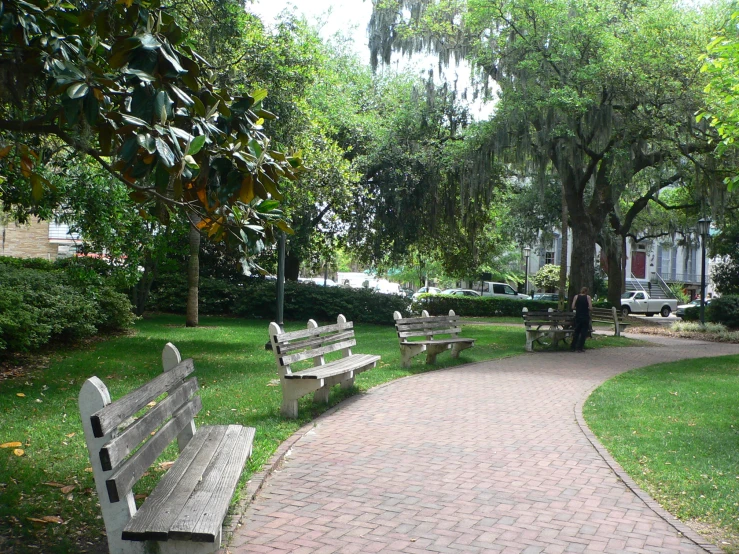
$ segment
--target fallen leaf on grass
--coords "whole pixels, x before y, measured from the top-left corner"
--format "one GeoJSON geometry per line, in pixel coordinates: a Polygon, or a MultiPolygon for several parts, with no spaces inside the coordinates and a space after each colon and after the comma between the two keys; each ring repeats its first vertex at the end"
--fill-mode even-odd
{"type": "Polygon", "coordinates": [[[268,386],[278,386],[280,385],[280,381],[277,379],[273,379],[272,381],[271,379],[267,385],[268,386]]]}
{"type": "Polygon", "coordinates": [[[17,396],[22,398],[25,397],[25,394],[23,393],[16,393],[16,397],[17,396]]]}
{"type": "Polygon", "coordinates": [[[62,524],[63,520],[58,516],[44,516],[41,518],[31,518],[33,517],[26,518],[30,521],[41,523],[53,523],[62,524]]]}
{"type": "Polygon", "coordinates": [[[15,441],[13,442],[7,442],[3,444],[0,445],[0,448],[16,448],[22,446],[21,442],[15,441]]]}
{"type": "Polygon", "coordinates": [[[134,496],[135,500],[142,500],[147,498],[147,495],[145,494],[137,494],[134,496]]]}
{"type": "Polygon", "coordinates": [[[77,487],[74,485],[69,485],[61,488],[61,493],[66,495],[67,494],[74,490],[77,487]]]}
{"type": "Polygon", "coordinates": [[[24,455],[24,450],[19,448],[13,450],[13,454],[16,456],[20,457],[24,455]]]}
{"type": "Polygon", "coordinates": [[[159,464],[159,468],[163,470],[166,470],[170,468],[174,463],[173,461],[166,461],[168,462],[163,462],[159,464]]]}
{"type": "Polygon", "coordinates": [[[60,488],[61,488],[65,486],[63,483],[53,482],[45,482],[41,484],[44,485],[53,487],[60,488]]]}
{"type": "Polygon", "coordinates": [[[71,438],[75,436],[77,434],[75,433],[70,433],[66,435],[67,438],[71,438]]]}
{"type": "Polygon", "coordinates": [[[93,468],[91,467],[87,467],[83,470],[86,472],[91,473],[93,472],[93,468]]]}
{"type": "Polygon", "coordinates": [[[156,401],[152,401],[148,403],[147,406],[148,407],[150,408],[156,406],[156,401]]]}

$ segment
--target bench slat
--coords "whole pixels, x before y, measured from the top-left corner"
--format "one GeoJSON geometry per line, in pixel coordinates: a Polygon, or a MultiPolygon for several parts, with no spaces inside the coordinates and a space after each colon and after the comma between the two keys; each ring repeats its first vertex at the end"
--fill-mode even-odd
{"type": "Polygon", "coordinates": [[[295,331],[291,332],[283,333],[276,335],[277,343],[281,345],[288,341],[304,338],[312,337],[320,334],[354,328],[352,320],[345,323],[340,323],[295,331]]]}
{"type": "Polygon", "coordinates": [[[94,436],[99,438],[104,436],[109,432],[115,429],[122,423],[149,403],[181,381],[194,371],[194,364],[192,358],[183,361],[171,370],[163,373],[139,388],[95,413],[90,417],[94,436]]]}
{"type": "Polygon", "coordinates": [[[283,356],[279,358],[280,363],[284,366],[318,356],[345,349],[356,345],[356,340],[352,339],[321,347],[307,350],[299,353],[283,356]]]}
{"type": "Polygon", "coordinates": [[[407,341],[401,341],[400,344],[403,345],[431,345],[443,343],[474,343],[476,339],[458,337],[454,338],[450,338],[434,341],[429,340],[407,341]]]}
{"type": "Polygon", "coordinates": [[[178,387],[166,398],[123,432],[100,449],[100,458],[104,470],[108,471],[117,466],[142,442],[194,394],[198,389],[197,379],[193,377],[178,387]]]}
{"type": "Polygon", "coordinates": [[[449,334],[457,333],[461,332],[461,327],[452,327],[454,328],[449,328],[433,330],[405,331],[398,331],[398,337],[401,338],[413,337],[422,336],[449,334]]]}
{"type": "Polygon", "coordinates": [[[375,363],[382,358],[376,355],[361,354],[357,354],[328,363],[324,365],[296,372],[285,376],[286,379],[321,379],[337,375],[355,369],[360,369],[370,364],[375,363]]]}
{"type": "Polygon", "coordinates": [[[396,329],[399,331],[420,331],[428,329],[432,330],[435,329],[440,329],[454,327],[460,327],[462,322],[456,321],[446,321],[441,321],[434,324],[429,324],[401,325],[396,325],[396,329]]]}
{"type": "Polygon", "coordinates": [[[441,315],[437,316],[421,317],[416,317],[402,318],[395,320],[396,324],[415,324],[432,323],[440,319],[445,320],[454,319],[458,319],[461,317],[457,315],[449,316],[451,315],[441,315]]]}
{"type": "Polygon", "coordinates": [[[310,348],[316,346],[320,346],[328,342],[346,340],[354,337],[354,331],[352,330],[333,334],[300,341],[296,341],[283,345],[278,345],[277,350],[278,354],[286,354],[293,351],[310,348]]]}
{"type": "Polygon", "coordinates": [[[105,482],[111,502],[117,502],[123,498],[169,444],[200,410],[202,406],[200,397],[196,396],[176,412],[170,420],[161,427],[153,437],[145,443],[105,482]]]}
{"type": "Polygon", "coordinates": [[[217,453],[202,479],[170,528],[169,537],[175,540],[191,540],[199,542],[214,542],[221,527],[246,460],[251,452],[254,433],[254,429],[230,424],[218,448],[217,453]]]}
{"type": "Polygon", "coordinates": [[[140,541],[147,540],[168,540],[169,528],[178,516],[181,509],[201,479],[203,473],[211,461],[229,426],[201,426],[172,466],[161,479],[144,503],[124,528],[122,538],[126,540],[140,541]]]}

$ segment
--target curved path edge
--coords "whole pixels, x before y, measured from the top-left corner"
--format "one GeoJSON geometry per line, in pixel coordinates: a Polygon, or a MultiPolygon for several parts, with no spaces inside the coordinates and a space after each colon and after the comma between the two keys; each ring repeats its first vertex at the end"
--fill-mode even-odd
{"type": "Polygon", "coordinates": [[[581,431],[598,453],[603,460],[624,484],[628,488],[638,497],[659,517],[681,534],[701,548],[712,554],[724,554],[723,550],[707,541],[704,537],[670,513],[636,483],[601,443],[588,426],[583,415],[583,407],[589,396],[602,385],[595,385],[586,394],[575,406],[574,410],[577,423],[581,431]]]}

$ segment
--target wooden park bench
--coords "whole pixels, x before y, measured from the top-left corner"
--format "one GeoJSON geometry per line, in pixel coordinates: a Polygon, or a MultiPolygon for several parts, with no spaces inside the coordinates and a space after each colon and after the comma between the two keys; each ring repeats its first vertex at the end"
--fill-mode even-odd
{"type": "Polygon", "coordinates": [[[624,321],[623,315],[615,307],[609,308],[598,308],[594,307],[591,311],[591,322],[596,323],[604,323],[613,325],[614,329],[614,336],[620,337],[622,332],[631,324],[624,321]]]}
{"type": "Polygon", "coordinates": [[[202,406],[200,397],[193,394],[198,390],[197,378],[187,378],[194,370],[193,359],[181,360],[179,352],[172,344],[166,344],[162,356],[164,372],[134,391],[112,403],[107,388],[99,378],[93,376],[84,383],[79,396],[80,413],[111,554],[135,554],[149,552],[195,554],[212,553],[220,549],[223,522],[246,460],[251,452],[255,429],[238,425],[194,426],[194,418],[202,406]],[[138,510],[132,489],[138,480],[146,474],[164,450],[176,438],[180,454],[138,510]]]}
{"type": "Polygon", "coordinates": [[[571,338],[574,332],[574,312],[563,312],[555,311],[551,308],[547,311],[529,311],[524,307],[522,311],[522,315],[526,331],[526,351],[533,352],[535,342],[543,346],[552,347],[556,348],[559,342],[571,338]]]}
{"type": "Polygon", "coordinates": [[[283,395],[281,413],[287,417],[296,418],[298,413],[298,399],[314,391],[314,402],[328,402],[330,388],[336,384],[340,384],[342,388],[350,388],[354,383],[355,375],[375,367],[381,357],[377,355],[361,354],[352,354],[351,347],[357,345],[354,337],[353,322],[348,322],[343,315],[339,315],[336,324],[319,327],[313,319],[308,321],[307,329],[284,333],[278,324],[272,322],[268,328],[273,351],[276,359],[283,395]],[[292,365],[312,359],[312,368],[294,370],[292,365]],[[341,357],[332,361],[326,361],[325,356],[337,352],[341,353],[341,357]]]}
{"type": "Polygon", "coordinates": [[[456,359],[462,350],[474,346],[475,339],[459,337],[461,330],[460,318],[451,309],[448,315],[430,316],[427,311],[423,309],[421,317],[409,318],[403,318],[399,312],[395,311],[393,315],[399,342],[403,368],[410,367],[412,357],[426,351],[426,364],[434,364],[438,354],[451,349],[451,356],[456,359]],[[407,340],[413,337],[424,337],[420,340],[407,340]],[[449,335],[444,338],[439,335],[449,335]]]}

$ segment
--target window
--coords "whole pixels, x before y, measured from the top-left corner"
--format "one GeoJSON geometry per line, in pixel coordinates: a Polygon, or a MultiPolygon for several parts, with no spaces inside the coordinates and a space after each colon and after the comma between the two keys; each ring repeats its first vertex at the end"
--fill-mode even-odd
{"type": "Polygon", "coordinates": [[[549,251],[545,252],[545,264],[555,264],[555,252],[553,251],[549,251]]]}
{"type": "Polygon", "coordinates": [[[494,284],[493,287],[493,292],[496,294],[505,294],[504,285],[500,284],[494,284]]]}
{"type": "Polygon", "coordinates": [[[634,299],[637,300],[644,300],[644,293],[640,292],[639,292],[634,295],[634,299]]]}

